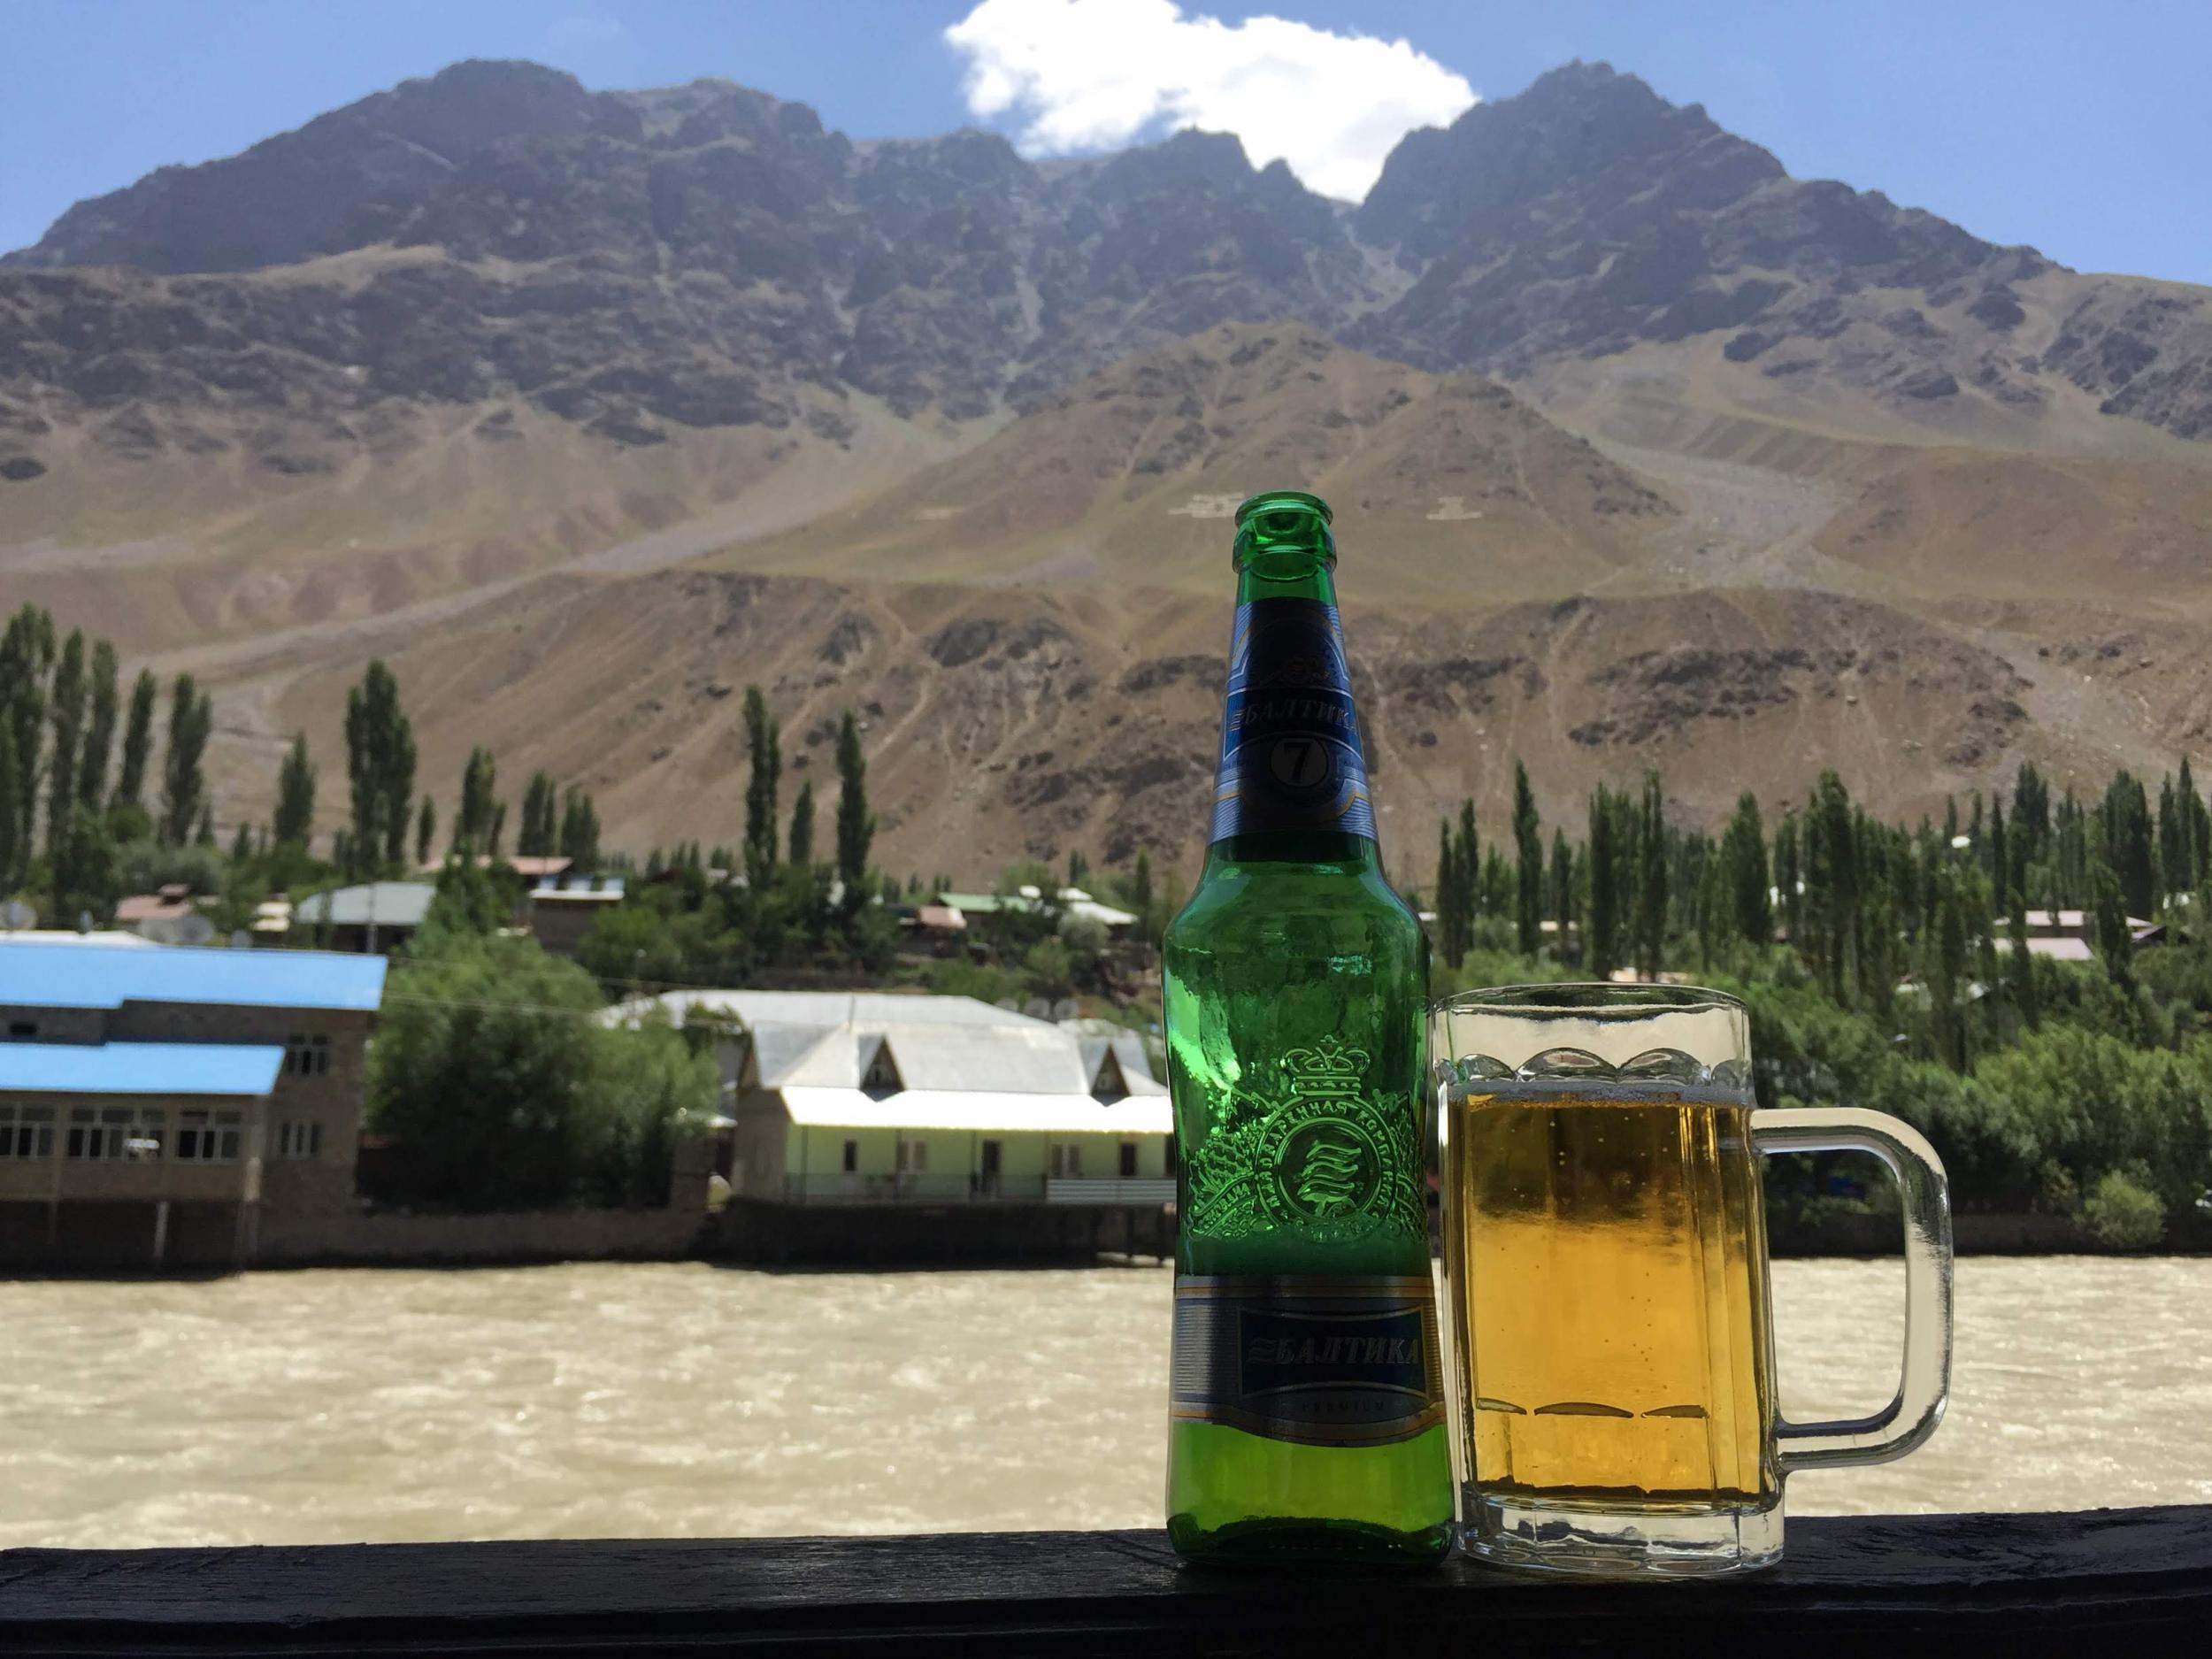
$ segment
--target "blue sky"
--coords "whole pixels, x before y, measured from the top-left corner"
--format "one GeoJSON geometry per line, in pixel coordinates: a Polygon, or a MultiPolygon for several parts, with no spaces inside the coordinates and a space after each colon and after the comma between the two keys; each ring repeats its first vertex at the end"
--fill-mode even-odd
{"type": "Polygon", "coordinates": [[[1061,0],[994,0],[979,19],[973,0],[8,0],[0,76],[0,249],[32,242],[62,208],[165,163],[219,157],[362,95],[469,56],[528,58],[571,70],[593,88],[649,86],[718,74],[815,105],[828,123],[856,137],[927,134],[979,120],[1040,149],[1198,119],[1246,125],[1248,148],[1279,147],[1309,182],[1355,195],[1394,132],[1475,96],[1509,96],[1545,69],[1574,58],[1607,60],[1773,150],[1800,177],[1836,177],[1947,216],[1993,241],[2032,242],[2067,265],[2212,282],[2212,2],[2174,0],[2091,5],[2047,0],[1675,1],[1284,0],[1268,6],[1102,0],[1128,11],[1103,37],[1071,41],[1061,0]],[[995,68],[998,90],[979,118],[964,91],[972,74],[995,68]],[[1322,39],[1326,35],[1406,41],[1402,53],[1322,39]],[[1331,119],[1286,124],[1279,111],[1302,104],[1331,119]],[[1100,41],[1126,41],[1124,60],[1106,62],[1100,41]],[[964,51],[945,37],[966,19],[964,51]]]}

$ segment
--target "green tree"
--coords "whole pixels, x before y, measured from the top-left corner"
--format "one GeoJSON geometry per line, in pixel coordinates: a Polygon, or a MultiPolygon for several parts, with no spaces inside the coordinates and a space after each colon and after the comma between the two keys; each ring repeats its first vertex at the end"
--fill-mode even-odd
{"type": "Polygon", "coordinates": [[[2001,905],[2007,904],[2016,886],[2012,853],[2001,794],[1993,792],[1991,800],[1988,833],[1991,872],[1996,899],[2001,905]]]}
{"type": "Polygon", "coordinates": [[[1463,798],[1459,810],[1455,852],[1455,867],[1459,880],[1457,927],[1463,952],[1472,940],[1474,921],[1483,907],[1481,849],[1472,800],[1463,798]]]}
{"type": "Polygon", "coordinates": [[[1590,891],[1589,966],[1594,979],[1607,979],[1622,959],[1622,918],[1619,908],[1621,849],[1617,841],[1617,818],[1609,792],[1601,783],[1593,795],[1589,810],[1588,862],[1590,891]]]}
{"type": "Polygon", "coordinates": [[[106,779],[119,713],[119,672],[117,655],[111,643],[104,638],[95,644],[92,659],[89,714],[76,771],[77,799],[96,811],[104,810],[106,801],[106,779]]]}
{"type": "Polygon", "coordinates": [[[48,845],[50,856],[71,829],[71,814],[78,795],[77,770],[87,715],[89,688],[85,639],[81,628],[69,633],[52,677],[48,698],[51,733],[51,754],[48,768],[48,845]]]}
{"type": "Polygon", "coordinates": [[[2108,862],[2118,879],[2128,914],[2148,918],[2156,913],[2157,873],[2153,824],[2147,797],[2141,782],[2124,769],[2116,774],[2103,801],[2101,812],[2108,862]]]}
{"type": "Polygon", "coordinates": [[[2131,983],[2132,936],[2120,877],[2108,865],[2100,864],[2093,872],[2093,923],[2097,948],[2112,979],[2123,984],[2131,983]]]}
{"type": "Polygon", "coordinates": [[[1645,978],[1655,980],[1663,964],[1668,895],[1667,843],[1663,787],[1659,773],[1655,770],[1646,772],[1639,827],[1636,936],[1640,969],[1645,978]]]}
{"type": "Polygon", "coordinates": [[[1770,887],[1765,832],[1755,793],[1747,790],[1740,795],[1735,811],[1724,833],[1718,858],[1719,874],[1726,893],[1726,913],[1735,933],[1755,946],[1763,947],[1772,941],[1774,925],[1773,901],[1770,887]]]}
{"type": "Polygon", "coordinates": [[[114,846],[109,838],[104,817],[73,800],[65,814],[63,833],[57,840],[50,856],[57,926],[66,926],[81,913],[89,913],[97,920],[111,914],[119,894],[114,846]]]}
{"type": "Polygon", "coordinates": [[[1449,818],[1440,818],[1440,839],[1434,902],[1438,932],[1437,952],[1442,962],[1455,970],[1464,957],[1466,945],[1460,929],[1461,880],[1449,818]]]}
{"type": "Polygon", "coordinates": [[[167,740],[163,759],[163,789],[156,837],[163,846],[181,846],[193,837],[205,804],[204,752],[212,726],[211,695],[199,689],[190,673],[180,674],[173,686],[167,740]]]}
{"type": "Polygon", "coordinates": [[[433,796],[426,791],[421,797],[416,820],[415,835],[416,863],[419,868],[429,864],[428,855],[434,840],[436,829],[436,813],[433,796]]]}
{"type": "Polygon", "coordinates": [[[157,682],[150,671],[142,670],[134,683],[127,715],[114,803],[127,808],[143,810],[144,781],[150,757],[153,738],[152,729],[158,691],[157,682]]]}
{"type": "Polygon", "coordinates": [[[35,843],[36,817],[43,764],[42,745],[47,717],[48,679],[56,654],[56,637],[50,615],[27,603],[13,614],[0,638],[0,715],[11,726],[15,761],[13,788],[15,818],[11,838],[15,850],[12,869],[0,872],[0,879],[19,882],[26,878],[35,843]]]}
{"type": "Polygon", "coordinates": [[[809,867],[812,863],[815,810],[810,780],[803,782],[795,801],[787,841],[788,862],[797,866],[809,867]]]}
{"type": "Polygon", "coordinates": [[[2039,1028],[2040,1022],[2033,953],[2030,949],[2024,908],[2016,894],[2008,925],[2009,949],[2008,965],[2008,992],[2025,1027],[2032,1032],[2039,1028]]]}
{"type": "Polygon", "coordinates": [[[1820,929],[1823,955],[1820,967],[1829,995],[1839,1004],[1847,1004],[1847,971],[1854,984],[1862,977],[1849,959],[1860,900],[1855,824],[1847,792],[1835,771],[1823,771],[1816,789],[1813,814],[1807,826],[1816,868],[1819,871],[1823,909],[1820,929]]]}
{"type": "Polygon", "coordinates": [[[204,799],[195,829],[194,844],[200,848],[212,849],[218,845],[211,801],[204,799]]]}
{"type": "Polygon", "coordinates": [[[349,844],[357,872],[366,872],[378,863],[396,864],[403,858],[411,815],[416,748],[411,722],[402,708],[398,684],[380,658],[367,664],[362,682],[349,692],[345,718],[349,780],[351,793],[352,834],[349,844]]]}
{"type": "Polygon", "coordinates": [[[1512,822],[1517,854],[1515,918],[1519,947],[1524,956],[1534,956],[1540,943],[1542,901],[1542,847],[1540,821],[1525,766],[1517,760],[1515,765],[1514,803],[1512,822]]]}
{"type": "Polygon", "coordinates": [[[1781,924],[1793,946],[1799,943],[1803,935],[1803,902],[1800,833],[1795,811],[1786,810],[1775,833],[1773,877],[1781,908],[1781,924]]]}
{"type": "Polygon", "coordinates": [[[452,828],[452,846],[457,851],[489,853],[493,818],[497,805],[495,795],[496,768],[494,756],[488,749],[472,746],[464,768],[459,800],[452,828]]]}
{"type": "Polygon", "coordinates": [[[546,856],[555,855],[559,833],[557,785],[550,774],[539,770],[531,776],[523,798],[521,823],[517,841],[517,853],[526,856],[546,856]]]}
{"type": "Polygon", "coordinates": [[[611,1184],[649,1187],[666,1171],[640,1172],[633,1166],[641,1143],[672,1144],[675,1134],[713,1111],[719,1088],[712,1057],[690,1052],[672,1028],[611,1031],[601,1026],[599,987],[581,968],[550,956],[528,939],[485,936],[439,922],[419,931],[409,960],[398,967],[371,1055],[370,1127],[405,1149],[391,1164],[395,1185],[378,1195],[429,1207],[466,1210],[535,1209],[579,1202],[607,1202],[611,1184]]]}
{"type": "Polygon", "coordinates": [[[745,695],[743,715],[750,770],[746,796],[745,856],[749,885],[764,889],[778,861],[777,792],[780,769],[779,727],[769,713],[758,685],[749,685],[745,695]]]}
{"type": "Polygon", "coordinates": [[[579,787],[572,785],[565,795],[558,844],[559,854],[571,859],[573,870],[595,872],[600,864],[600,822],[593,798],[579,787]]]}
{"type": "Polygon", "coordinates": [[[311,758],[303,733],[299,733],[280,766],[278,782],[278,797],[273,825],[273,838],[278,844],[305,848],[312,833],[318,772],[311,758]]]}
{"type": "Polygon", "coordinates": [[[848,910],[856,910],[861,903],[876,820],[868,805],[865,781],[865,761],[856,723],[849,710],[842,716],[836,747],[836,762],[840,787],[836,822],[837,873],[843,885],[848,910]]]}
{"type": "Polygon", "coordinates": [[[1575,860],[1573,852],[1563,828],[1555,828],[1548,871],[1550,886],[1550,906],[1557,928],[1557,947],[1563,960],[1574,926],[1576,908],[1575,860]]]}
{"type": "Polygon", "coordinates": [[[0,900],[4,900],[16,882],[20,828],[19,794],[21,784],[16,757],[12,723],[0,718],[0,900]]]}

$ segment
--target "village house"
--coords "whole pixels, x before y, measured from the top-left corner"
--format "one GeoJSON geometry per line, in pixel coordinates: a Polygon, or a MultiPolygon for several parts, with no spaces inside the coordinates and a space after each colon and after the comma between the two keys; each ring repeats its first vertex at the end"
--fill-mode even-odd
{"type": "Polygon", "coordinates": [[[352,1208],[368,1034],[381,997],[386,965],[380,956],[318,952],[16,942],[0,941],[0,1260],[70,1264],[235,1264],[251,1258],[263,1217],[284,1220],[343,1212],[352,1208]]]}
{"type": "Polygon", "coordinates": [[[1154,1077],[1141,1037],[1066,1028],[961,996],[738,991],[675,991],[611,1010],[617,1019],[716,1018],[742,1023],[719,1043],[732,1141],[728,1177],[737,1196],[781,1203],[918,1202],[935,1204],[1165,1204],[1173,1199],[1172,1126],[1165,1087],[1154,1077]]]}
{"type": "Polygon", "coordinates": [[[301,901],[292,908],[288,920],[288,936],[333,951],[385,955],[406,942],[422,925],[436,891],[434,883],[382,880],[332,889],[301,901]]]}
{"type": "Polygon", "coordinates": [[[521,920],[545,950],[569,957],[606,908],[621,903],[626,888],[623,877],[558,872],[539,877],[523,893],[521,920]]]}

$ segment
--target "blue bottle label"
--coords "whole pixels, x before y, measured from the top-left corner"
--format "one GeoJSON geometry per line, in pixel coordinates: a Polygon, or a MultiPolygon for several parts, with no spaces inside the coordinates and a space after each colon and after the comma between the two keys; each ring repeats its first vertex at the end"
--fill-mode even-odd
{"type": "Polygon", "coordinates": [[[1178,1421],[1217,1423],[1271,1439],[1318,1446],[1371,1446],[1409,1440],[1442,1422],[1441,1361],[1431,1283],[1425,1277],[1298,1278],[1190,1276],[1177,1282],[1171,1364],[1171,1415],[1178,1421]]]}
{"type": "Polygon", "coordinates": [[[1279,830],[1331,830],[1372,838],[1376,830],[1339,616],[1333,604],[1304,598],[1270,598],[1239,605],[1233,636],[1222,741],[1210,839],[1279,830]]]}

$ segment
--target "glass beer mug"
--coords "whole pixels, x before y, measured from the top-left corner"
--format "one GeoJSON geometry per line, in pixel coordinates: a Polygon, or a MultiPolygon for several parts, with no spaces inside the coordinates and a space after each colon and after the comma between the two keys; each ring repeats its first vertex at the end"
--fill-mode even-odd
{"type": "Polygon", "coordinates": [[[1765,1566],[1781,1555],[1784,1479],[1797,1469],[1878,1463],[1906,1455],[1933,1433],[1947,1403],[1951,1333],[1951,1245],[1947,1187],[1937,1156],[1917,1132],[1893,1117],[1859,1110],[1761,1110],[1755,1107],[1746,1008],[1724,994],[1677,986],[1530,986],[1476,992],[1440,1002],[1432,1012],[1431,1053],[1440,1105],[1447,1321],[1455,1360],[1447,1369],[1462,1545],[1475,1557],[1502,1564],[1616,1575],[1717,1573],[1765,1566]],[[1777,1409],[1760,1158],[1773,1153],[1843,1149],[1873,1153],[1899,1183],[1904,1219],[1908,1302],[1902,1381],[1888,1406],[1865,1419],[1795,1424],[1777,1409]]]}

